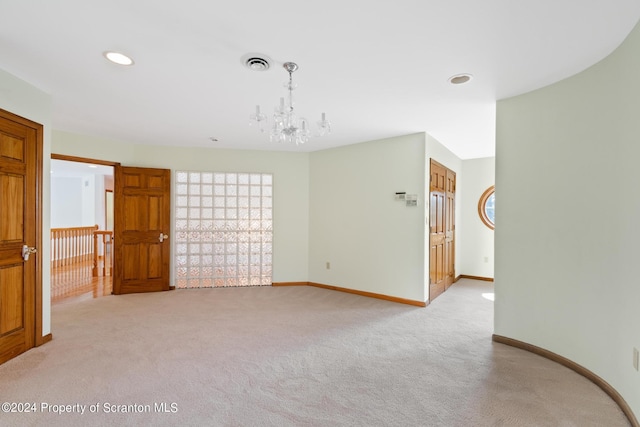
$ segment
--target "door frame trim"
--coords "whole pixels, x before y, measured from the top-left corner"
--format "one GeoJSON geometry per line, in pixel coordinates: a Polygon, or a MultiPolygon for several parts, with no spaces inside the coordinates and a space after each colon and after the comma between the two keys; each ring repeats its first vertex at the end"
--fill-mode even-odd
{"type": "Polygon", "coordinates": [[[95,159],[74,156],[51,153],[51,159],[58,160],[70,161],[84,163],[94,164],[108,166],[119,166],[120,164],[119,162],[115,162],[95,159]]]}
{"type": "Polygon", "coordinates": [[[106,166],[110,166],[114,168],[113,176],[115,181],[115,168],[122,165],[118,162],[111,161],[75,156],[53,153],[51,153],[50,158],[53,160],[58,160],[75,162],[82,163],[99,165],[106,166]]]}

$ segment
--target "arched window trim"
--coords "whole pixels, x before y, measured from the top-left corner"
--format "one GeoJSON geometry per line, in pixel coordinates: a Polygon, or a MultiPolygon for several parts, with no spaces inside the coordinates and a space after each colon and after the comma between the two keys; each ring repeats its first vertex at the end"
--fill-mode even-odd
{"type": "Polygon", "coordinates": [[[488,199],[495,193],[495,186],[493,185],[484,192],[480,198],[478,205],[478,212],[481,219],[484,224],[492,230],[495,230],[495,225],[487,216],[485,207],[488,199]]]}

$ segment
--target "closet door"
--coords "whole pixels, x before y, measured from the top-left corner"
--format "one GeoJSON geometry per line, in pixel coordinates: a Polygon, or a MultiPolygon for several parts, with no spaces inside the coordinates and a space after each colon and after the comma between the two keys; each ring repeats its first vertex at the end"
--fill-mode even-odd
{"type": "Polygon", "coordinates": [[[456,177],[456,173],[448,169],[447,168],[446,177],[445,206],[445,273],[444,271],[445,279],[445,290],[454,283],[455,277],[455,199],[456,177]]]}
{"type": "Polygon", "coordinates": [[[455,276],[455,173],[431,159],[430,170],[429,222],[429,239],[430,243],[429,258],[429,301],[433,300],[448,288],[453,283],[455,276]]]}

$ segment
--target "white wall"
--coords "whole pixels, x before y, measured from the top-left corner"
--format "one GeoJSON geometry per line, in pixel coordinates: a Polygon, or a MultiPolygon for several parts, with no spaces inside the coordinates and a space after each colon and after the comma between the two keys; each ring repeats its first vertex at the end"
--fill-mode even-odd
{"type": "Polygon", "coordinates": [[[83,201],[82,206],[82,219],[81,226],[91,226],[96,224],[96,198],[95,177],[91,175],[82,178],[81,196],[83,201]]]}
{"type": "Polygon", "coordinates": [[[98,225],[100,230],[106,230],[106,209],[105,202],[106,204],[105,185],[105,175],[93,175],[94,185],[94,198],[93,202],[94,210],[94,214],[91,225],[98,225]]]}
{"type": "Polygon", "coordinates": [[[50,211],[50,169],[52,105],[51,96],[23,81],[0,69],[0,108],[43,125],[43,198],[42,202],[43,224],[43,234],[42,247],[38,248],[42,261],[43,276],[42,281],[43,294],[42,309],[42,332],[44,336],[51,332],[50,313],[50,211]]]}
{"type": "Polygon", "coordinates": [[[460,248],[459,274],[488,278],[494,278],[494,231],[489,228],[482,222],[478,213],[478,206],[479,200],[485,191],[491,186],[495,184],[495,157],[477,159],[463,160],[462,166],[465,179],[463,195],[460,209],[464,238],[457,240],[460,248]]]}
{"type": "Polygon", "coordinates": [[[131,144],[57,131],[54,132],[53,153],[118,162],[125,166],[164,168],[172,170],[172,177],[176,170],[235,172],[257,172],[272,173],[274,177],[274,239],[273,282],[307,281],[309,218],[309,154],[303,153],[278,152],[154,146],[131,144]]]}
{"type": "Polygon", "coordinates": [[[424,272],[425,186],[425,134],[416,134],[319,151],[311,153],[310,172],[310,218],[309,281],[419,301],[426,301],[424,272]],[[419,195],[418,207],[407,207],[404,203],[394,200],[394,194],[401,191],[419,195]],[[331,269],[326,270],[326,262],[330,262],[331,269]]]}
{"type": "Polygon", "coordinates": [[[638,166],[640,127],[640,28],[636,27],[620,48],[600,63],[571,78],[534,92],[498,102],[497,114],[496,186],[498,190],[496,239],[495,304],[495,333],[539,346],[573,360],[601,377],[619,391],[638,417],[640,413],[640,373],[632,368],[632,348],[640,348],[640,289],[637,272],[640,236],[640,170],[638,166]]]}
{"type": "Polygon", "coordinates": [[[51,213],[50,218],[51,224],[51,228],[56,228],[77,227],[82,225],[83,209],[82,187],[83,183],[83,178],[79,177],[61,177],[51,176],[51,213]]]}
{"type": "Polygon", "coordinates": [[[51,180],[51,228],[60,228],[98,225],[100,230],[105,228],[105,198],[104,175],[66,176],[60,176],[52,175],[51,180]]]}

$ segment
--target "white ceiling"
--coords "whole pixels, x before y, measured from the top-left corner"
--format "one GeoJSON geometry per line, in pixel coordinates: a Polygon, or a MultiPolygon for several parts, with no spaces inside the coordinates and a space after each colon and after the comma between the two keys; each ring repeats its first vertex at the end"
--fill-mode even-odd
{"type": "Polygon", "coordinates": [[[308,2],[289,0],[258,1],[156,0],[0,0],[0,68],[50,93],[53,99],[53,125],[56,129],[146,144],[223,147],[245,149],[310,151],[416,132],[428,132],[463,159],[494,155],[496,100],[535,89],[575,74],[607,56],[623,41],[640,17],[639,0],[397,0],[393,1],[339,0],[308,2]],[[324,110],[334,126],[329,137],[315,138],[303,147],[274,145],[248,125],[248,117],[258,103],[268,112],[285,93],[282,84],[289,77],[280,64],[292,60],[300,66],[293,79],[298,85],[296,110],[314,122],[324,110]],[[275,63],[266,73],[244,68],[241,59],[247,53],[265,54],[275,63]],[[121,67],[105,61],[102,52],[115,49],[131,56],[137,63],[131,67],[121,67]],[[458,73],[473,73],[473,81],[455,87],[446,80],[458,73]]]}

